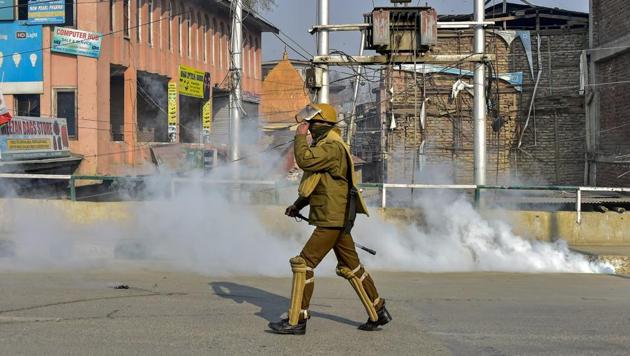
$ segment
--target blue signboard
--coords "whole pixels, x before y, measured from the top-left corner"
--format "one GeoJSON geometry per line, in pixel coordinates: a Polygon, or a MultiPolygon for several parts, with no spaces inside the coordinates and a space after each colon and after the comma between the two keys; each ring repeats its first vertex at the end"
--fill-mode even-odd
{"type": "Polygon", "coordinates": [[[0,20],[14,20],[15,18],[15,0],[0,0],[0,20]]]}
{"type": "Polygon", "coordinates": [[[52,39],[52,51],[96,58],[100,56],[101,43],[102,33],[84,31],[65,27],[55,27],[52,39]]]}
{"type": "Polygon", "coordinates": [[[63,24],[65,21],[65,0],[29,0],[28,5],[28,19],[27,23],[30,25],[39,24],[43,25],[54,24],[63,24]]]}
{"type": "Polygon", "coordinates": [[[22,25],[15,22],[9,23],[0,23],[0,87],[4,94],[28,94],[43,93],[43,66],[42,43],[42,26],[37,25],[33,26],[22,25]]]}

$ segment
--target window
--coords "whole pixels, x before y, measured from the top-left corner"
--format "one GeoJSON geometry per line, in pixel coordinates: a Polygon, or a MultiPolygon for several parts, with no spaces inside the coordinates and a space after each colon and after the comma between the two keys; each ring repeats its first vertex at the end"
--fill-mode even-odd
{"type": "Polygon", "coordinates": [[[198,61],[200,60],[200,51],[199,42],[203,40],[204,36],[201,36],[200,33],[203,29],[202,25],[201,14],[198,14],[197,17],[196,27],[195,36],[196,34],[195,43],[195,56],[198,61]]]}
{"type": "Polygon", "coordinates": [[[182,55],[183,51],[183,13],[179,13],[178,15],[179,21],[178,35],[179,45],[179,52],[180,56],[182,55]]]}
{"type": "Polygon", "coordinates": [[[129,3],[129,0],[123,0],[123,34],[125,38],[129,38],[130,37],[131,17],[131,11],[129,3]]]}
{"type": "Polygon", "coordinates": [[[172,1],[169,1],[168,8],[168,18],[169,16],[168,25],[168,46],[169,50],[173,50],[172,42],[173,22],[173,5],[172,1]]]}
{"type": "Polygon", "coordinates": [[[215,38],[217,34],[218,30],[216,19],[212,20],[211,41],[212,41],[211,45],[212,57],[211,55],[212,64],[216,66],[217,61],[216,58],[216,43],[215,38]]]}
{"type": "Polygon", "coordinates": [[[202,48],[203,52],[203,63],[207,63],[208,56],[207,52],[208,34],[208,30],[209,21],[207,16],[206,15],[204,19],[203,36],[203,44],[202,48]]]}
{"type": "Polygon", "coordinates": [[[223,68],[223,38],[224,28],[223,23],[220,23],[218,41],[219,39],[219,67],[222,68],[223,68]]]}
{"type": "Polygon", "coordinates": [[[154,4],[153,0],[148,0],[148,14],[147,35],[147,40],[149,45],[152,46],[153,42],[153,18],[154,4]]]}
{"type": "Polygon", "coordinates": [[[65,118],[67,122],[68,134],[71,137],[77,137],[77,119],[76,93],[75,89],[54,89],[54,104],[55,116],[61,118],[65,118]]]}
{"type": "Polygon", "coordinates": [[[115,0],[109,0],[110,6],[109,5],[110,13],[110,24],[109,22],[110,28],[110,32],[113,32],[115,27],[115,0]]]}
{"type": "Polygon", "coordinates": [[[136,24],[137,42],[141,42],[141,38],[142,20],[142,0],[136,0],[136,24]]]}
{"type": "Polygon", "coordinates": [[[253,57],[253,74],[254,78],[257,78],[258,71],[257,50],[259,48],[258,39],[257,37],[254,41],[254,47],[253,52],[254,50],[253,57]]]}
{"type": "Polygon", "coordinates": [[[40,95],[36,94],[21,94],[19,95],[14,95],[15,105],[15,113],[19,116],[27,116],[40,117],[40,95]]]}
{"type": "Polygon", "coordinates": [[[187,49],[188,57],[192,59],[192,31],[191,26],[192,28],[191,17],[191,11],[189,10],[186,15],[186,19],[187,23],[186,25],[187,29],[187,49]]]}

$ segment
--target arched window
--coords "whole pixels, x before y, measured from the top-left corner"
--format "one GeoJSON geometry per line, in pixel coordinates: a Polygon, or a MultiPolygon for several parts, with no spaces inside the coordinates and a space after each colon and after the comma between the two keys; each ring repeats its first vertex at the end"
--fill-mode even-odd
{"type": "Polygon", "coordinates": [[[172,42],[173,22],[173,2],[169,0],[168,7],[168,48],[171,52],[173,49],[172,42]]]}
{"type": "Polygon", "coordinates": [[[221,22],[219,26],[219,35],[218,39],[219,43],[219,67],[223,69],[224,53],[223,44],[224,26],[222,22],[221,22]]]}
{"type": "Polygon", "coordinates": [[[113,0],[109,0],[110,2],[110,32],[113,32],[115,28],[115,1],[113,0]]]}
{"type": "Polygon", "coordinates": [[[212,40],[211,47],[212,53],[211,60],[213,65],[216,66],[217,64],[217,60],[216,56],[217,52],[218,52],[216,47],[217,43],[216,39],[218,31],[217,23],[215,18],[213,18],[212,23],[211,42],[212,40]]]}
{"type": "Polygon", "coordinates": [[[142,0],[136,0],[136,24],[137,42],[141,42],[142,20],[142,0]]]}
{"type": "Polygon", "coordinates": [[[178,31],[179,51],[180,57],[183,53],[183,29],[184,15],[180,7],[180,13],[178,14],[179,22],[178,31]]]}
{"type": "Polygon", "coordinates": [[[200,53],[200,48],[199,43],[203,40],[204,36],[200,35],[200,34],[203,30],[201,14],[199,12],[197,15],[196,28],[195,35],[196,33],[195,44],[195,57],[198,62],[201,58],[200,53]]]}
{"type": "Polygon", "coordinates": [[[204,17],[203,38],[203,62],[206,63],[208,62],[208,40],[209,24],[209,20],[207,15],[205,16],[204,17]]]}
{"type": "Polygon", "coordinates": [[[253,54],[253,75],[256,80],[258,77],[258,62],[257,57],[259,45],[258,38],[256,38],[254,42],[253,54]]]}
{"type": "Polygon", "coordinates": [[[154,7],[154,0],[148,0],[148,14],[147,35],[147,40],[149,45],[152,46],[153,44],[153,23],[154,19],[153,15],[154,7]]]}
{"type": "Polygon", "coordinates": [[[191,10],[189,10],[186,15],[187,24],[187,49],[188,57],[192,59],[192,29],[191,14],[191,10]]]}
{"type": "Polygon", "coordinates": [[[250,77],[254,78],[254,68],[253,57],[255,56],[255,52],[254,45],[253,37],[249,36],[249,49],[248,53],[249,69],[249,73],[250,77]]]}

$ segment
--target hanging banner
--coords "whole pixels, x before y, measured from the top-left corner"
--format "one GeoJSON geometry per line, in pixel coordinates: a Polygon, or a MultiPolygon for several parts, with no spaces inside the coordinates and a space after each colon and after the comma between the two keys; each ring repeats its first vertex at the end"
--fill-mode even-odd
{"type": "Polygon", "coordinates": [[[1,91],[5,94],[30,94],[43,93],[42,26],[27,26],[14,22],[12,23],[0,23],[0,83],[1,91]]]}
{"type": "Polygon", "coordinates": [[[168,85],[167,95],[168,105],[168,125],[171,126],[171,125],[176,126],[177,124],[177,85],[173,82],[169,82],[168,85]]]}
{"type": "Polygon", "coordinates": [[[178,105],[177,107],[178,97],[177,84],[174,82],[169,82],[167,88],[167,112],[168,130],[169,142],[176,142],[177,136],[177,127],[178,105]]]}
{"type": "MultiPolygon", "coordinates": [[[[457,68],[440,66],[431,64],[416,64],[416,69],[418,73],[423,73],[427,74],[431,73],[438,74],[450,74],[465,77],[473,77],[475,72],[468,70],[461,70],[457,68]]],[[[497,76],[496,73],[493,77],[507,82],[514,86],[517,91],[522,91],[523,79],[523,72],[511,72],[509,73],[502,73],[497,76]]],[[[402,64],[400,66],[401,70],[414,72],[414,64],[402,64]]]]}
{"type": "Polygon", "coordinates": [[[53,36],[52,37],[52,46],[51,50],[55,52],[84,56],[94,58],[98,58],[100,55],[102,34],[97,32],[90,32],[64,27],[55,27],[53,36]]]}
{"type": "Polygon", "coordinates": [[[179,93],[182,95],[204,99],[204,84],[205,72],[194,68],[183,65],[179,65],[179,86],[178,84],[179,93]]]}
{"type": "Polygon", "coordinates": [[[532,47],[531,40],[531,36],[529,31],[517,31],[518,37],[520,37],[522,43],[524,47],[530,68],[532,78],[534,78],[533,57],[532,47]]]}
{"type": "Polygon", "coordinates": [[[32,25],[39,25],[61,24],[65,23],[65,0],[29,0],[28,5],[28,17],[27,24],[32,25]]]}
{"type": "Polygon", "coordinates": [[[202,112],[202,127],[204,131],[207,131],[207,133],[211,133],[212,123],[212,102],[213,101],[209,100],[203,105],[202,112]]]}

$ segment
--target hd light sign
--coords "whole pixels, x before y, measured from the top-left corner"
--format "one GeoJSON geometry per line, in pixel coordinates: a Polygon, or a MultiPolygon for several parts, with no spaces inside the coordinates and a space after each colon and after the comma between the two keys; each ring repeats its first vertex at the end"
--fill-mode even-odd
{"type": "Polygon", "coordinates": [[[0,23],[0,80],[0,86],[4,94],[34,94],[43,92],[43,76],[42,35],[42,26],[37,25],[31,26],[22,25],[16,22],[10,23],[0,23]]]}
{"type": "Polygon", "coordinates": [[[40,25],[61,24],[65,23],[65,0],[29,0],[28,5],[28,17],[27,24],[32,25],[40,25]]]}
{"type": "Polygon", "coordinates": [[[16,116],[0,129],[0,161],[7,161],[37,159],[59,157],[65,157],[70,155],[67,125],[66,119],[60,118],[50,118],[26,117],[16,116]]]}

